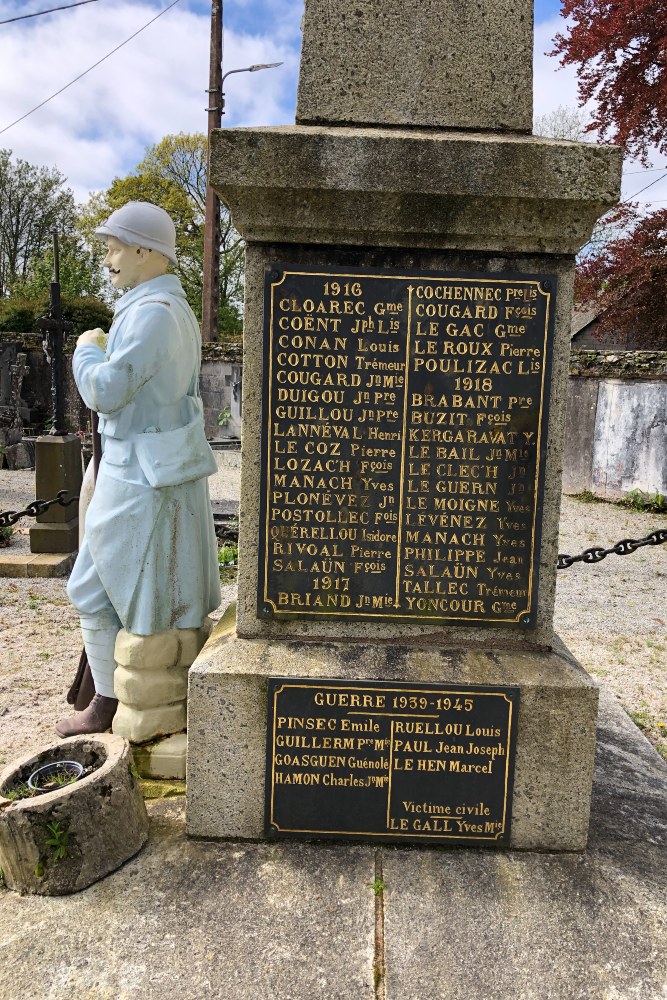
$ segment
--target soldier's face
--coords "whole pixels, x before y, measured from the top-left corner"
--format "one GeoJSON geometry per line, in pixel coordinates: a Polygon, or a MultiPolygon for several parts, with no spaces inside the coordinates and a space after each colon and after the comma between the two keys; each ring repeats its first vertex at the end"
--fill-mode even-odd
{"type": "Polygon", "coordinates": [[[107,252],[103,264],[109,271],[110,279],[113,286],[118,289],[127,288],[133,288],[143,280],[143,255],[136,246],[129,246],[110,236],[107,240],[107,252]]]}

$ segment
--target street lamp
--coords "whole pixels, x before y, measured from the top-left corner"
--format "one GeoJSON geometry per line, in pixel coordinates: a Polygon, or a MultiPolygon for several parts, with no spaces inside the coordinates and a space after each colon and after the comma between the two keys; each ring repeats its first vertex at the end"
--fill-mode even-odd
{"type": "MultiPolygon", "coordinates": [[[[202,299],[202,338],[204,342],[218,340],[220,244],[220,202],[209,182],[207,184],[204,244],[204,265],[202,299]]],[[[282,62],[267,64],[257,64],[228,71],[221,77],[219,56],[221,49],[221,7],[214,3],[213,8],[210,86],[207,92],[211,95],[220,95],[219,105],[212,97],[208,109],[208,136],[209,140],[208,161],[208,176],[210,176],[210,134],[212,129],[221,127],[221,117],[224,112],[225,101],[223,89],[224,80],[232,74],[244,72],[254,72],[280,66],[282,62]]]]}
{"type": "Polygon", "coordinates": [[[255,72],[266,69],[279,67],[284,64],[281,62],[275,62],[277,63],[265,64],[254,64],[248,67],[231,70],[226,72],[223,76],[221,82],[221,114],[225,114],[225,99],[223,87],[225,79],[232,74],[244,72],[255,72]]]}

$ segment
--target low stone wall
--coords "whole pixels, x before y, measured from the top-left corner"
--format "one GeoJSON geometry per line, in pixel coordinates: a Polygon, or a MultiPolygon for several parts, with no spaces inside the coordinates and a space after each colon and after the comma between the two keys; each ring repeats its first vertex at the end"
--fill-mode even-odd
{"type": "Polygon", "coordinates": [[[563,492],[573,495],[587,490],[602,498],[617,499],[635,490],[652,495],[658,493],[667,496],[667,352],[622,352],[578,351],[571,355],[563,477],[563,492]]]}
{"type": "MultiPolygon", "coordinates": [[[[21,411],[25,435],[33,435],[43,433],[48,429],[52,411],[51,386],[51,369],[44,353],[41,334],[1,332],[0,337],[0,402],[4,402],[10,386],[9,367],[15,360],[18,352],[26,353],[26,364],[29,369],[23,380],[21,395],[21,411]]],[[[72,374],[71,357],[74,344],[71,339],[65,346],[65,426],[68,431],[89,430],[88,410],[80,397],[72,374]]]]}
{"type": "Polygon", "coordinates": [[[202,362],[200,380],[200,390],[204,406],[206,437],[211,440],[220,440],[232,438],[240,438],[242,417],[242,349],[240,345],[223,345],[207,343],[202,346],[202,362]],[[227,422],[218,424],[221,415],[227,422]]]}
{"type": "MultiPolygon", "coordinates": [[[[206,436],[214,441],[241,437],[242,349],[240,345],[203,344],[200,389],[204,405],[206,436]],[[221,413],[226,416],[228,411],[227,423],[221,426],[217,423],[221,413]]],[[[0,404],[9,399],[10,381],[9,369],[19,351],[25,353],[29,373],[25,376],[22,387],[22,411],[25,433],[36,434],[44,431],[51,413],[51,371],[43,351],[41,334],[4,333],[0,334],[0,404]]],[[[88,410],[79,395],[72,375],[71,358],[74,343],[71,339],[66,345],[65,423],[68,431],[90,430],[88,410]]]]}

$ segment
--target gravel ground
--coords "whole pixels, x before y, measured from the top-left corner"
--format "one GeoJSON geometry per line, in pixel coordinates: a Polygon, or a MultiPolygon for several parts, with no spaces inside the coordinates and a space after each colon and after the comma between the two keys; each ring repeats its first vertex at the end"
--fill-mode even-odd
{"type": "MultiPolygon", "coordinates": [[[[667,545],[643,548],[628,557],[611,556],[595,566],[578,564],[559,572],[555,620],[556,630],[589,673],[612,692],[663,755],[667,757],[667,693],[665,683],[667,672],[667,545]]],[[[64,698],[77,666],[81,645],[77,618],[67,599],[64,580],[0,579],[0,625],[3,639],[0,653],[0,765],[53,738],[53,722],[70,711],[64,698]]],[[[563,497],[559,551],[574,554],[596,543],[606,547],[625,537],[640,538],[657,528],[667,527],[667,516],[640,512],[606,503],[590,503],[563,497]]],[[[1,472],[0,477],[0,510],[22,508],[34,495],[34,472],[1,472]]],[[[239,454],[219,453],[219,473],[210,479],[212,499],[239,499],[239,454]]],[[[22,527],[13,539],[11,550],[28,546],[27,527],[22,527]]],[[[235,586],[228,582],[223,588],[224,605],[234,596],[235,586]]]]}

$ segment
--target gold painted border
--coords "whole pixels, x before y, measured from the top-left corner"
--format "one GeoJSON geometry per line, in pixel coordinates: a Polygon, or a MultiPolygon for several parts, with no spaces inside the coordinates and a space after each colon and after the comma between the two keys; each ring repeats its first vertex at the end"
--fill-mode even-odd
{"type": "MultiPolygon", "coordinates": [[[[462,622],[472,624],[508,624],[519,623],[522,617],[530,613],[533,594],[537,514],[539,503],[539,486],[541,455],[541,438],[543,426],[548,337],[552,292],[542,289],[541,278],[511,279],[472,276],[458,277],[454,275],[445,277],[423,276],[424,281],[450,281],[513,285],[536,286],[538,295],[546,296],[540,393],[530,557],[527,587],[527,606],[517,613],[515,617],[477,618],[460,615],[439,616],[390,613],[349,612],[300,609],[293,610],[279,609],[268,595],[268,577],[270,510],[273,479],[271,470],[272,438],[270,431],[273,408],[272,390],[274,319],[274,289],[280,286],[287,276],[325,277],[411,281],[419,280],[419,276],[396,274],[378,274],[308,270],[284,270],[280,280],[270,282],[270,310],[267,427],[267,482],[263,602],[281,617],[353,618],[389,620],[403,619],[416,622],[431,623],[462,622]]],[[[409,378],[408,364],[410,337],[412,289],[408,286],[408,334],[406,342],[406,383],[404,393],[404,415],[401,466],[401,489],[399,503],[399,534],[397,544],[397,588],[402,528],[403,475],[405,451],[405,429],[407,417],[405,407],[409,378]]],[[[280,268],[277,261],[272,267],[280,268]]]]}

